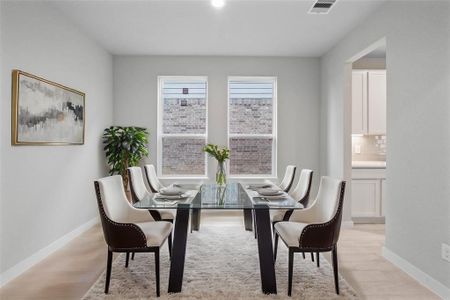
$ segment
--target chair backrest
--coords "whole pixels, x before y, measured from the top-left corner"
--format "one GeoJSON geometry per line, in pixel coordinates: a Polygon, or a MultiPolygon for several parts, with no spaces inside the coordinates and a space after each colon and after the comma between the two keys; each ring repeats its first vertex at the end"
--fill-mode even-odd
{"type": "Polygon", "coordinates": [[[321,223],[330,221],[334,216],[337,210],[339,204],[341,188],[343,181],[329,177],[323,176],[321,179],[319,189],[315,201],[311,205],[308,210],[308,211],[315,223],[321,223]]]}
{"type": "Polygon", "coordinates": [[[143,248],[147,245],[146,238],[141,229],[136,225],[128,222],[134,220],[140,222],[152,221],[152,217],[144,211],[137,210],[133,208],[126,197],[122,181],[122,177],[119,175],[102,178],[94,182],[102,228],[106,242],[110,248],[114,249],[133,248],[143,248]]]}
{"type": "Polygon", "coordinates": [[[280,188],[286,192],[288,192],[290,189],[293,183],[295,176],[296,166],[290,165],[289,164],[286,168],[285,174],[279,186],[280,188]]]}
{"type": "Polygon", "coordinates": [[[129,210],[133,209],[126,196],[123,185],[122,181],[122,177],[119,175],[115,175],[99,179],[95,182],[97,187],[98,186],[97,196],[99,204],[100,214],[102,217],[102,210],[110,220],[119,223],[124,223],[128,222],[129,210]]]}
{"type": "Polygon", "coordinates": [[[316,221],[313,223],[306,226],[303,230],[299,240],[299,247],[304,248],[330,250],[335,246],[339,238],[342,219],[343,204],[345,191],[346,182],[328,177],[322,177],[317,198],[308,211],[315,214],[316,221]]]}
{"type": "Polygon", "coordinates": [[[300,202],[306,208],[308,205],[309,199],[312,180],[313,175],[313,171],[309,169],[302,169],[301,171],[299,180],[296,186],[292,192],[290,192],[291,197],[300,202]]]}
{"type": "Polygon", "coordinates": [[[147,180],[151,190],[154,193],[158,193],[160,190],[161,189],[165,187],[159,180],[157,176],[156,171],[154,167],[154,165],[150,164],[144,166],[145,171],[147,180]]]}
{"type": "Polygon", "coordinates": [[[130,182],[130,187],[133,204],[141,200],[146,197],[149,193],[145,185],[144,178],[142,173],[142,169],[139,167],[129,167],[128,170],[128,174],[130,182]]]}

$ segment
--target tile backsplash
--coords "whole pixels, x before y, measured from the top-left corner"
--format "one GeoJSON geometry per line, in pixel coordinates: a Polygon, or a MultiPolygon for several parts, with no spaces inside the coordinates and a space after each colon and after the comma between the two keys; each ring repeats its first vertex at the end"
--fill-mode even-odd
{"type": "Polygon", "coordinates": [[[386,135],[365,135],[363,136],[352,136],[352,160],[357,161],[386,161],[386,135]],[[358,147],[360,153],[358,153],[358,147]]]}

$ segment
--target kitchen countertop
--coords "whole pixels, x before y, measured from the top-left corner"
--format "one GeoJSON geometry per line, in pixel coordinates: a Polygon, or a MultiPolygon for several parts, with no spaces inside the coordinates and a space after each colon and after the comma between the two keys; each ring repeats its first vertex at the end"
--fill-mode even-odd
{"type": "Polygon", "coordinates": [[[352,168],[357,169],[385,169],[386,167],[386,162],[384,161],[352,161],[352,168]]]}

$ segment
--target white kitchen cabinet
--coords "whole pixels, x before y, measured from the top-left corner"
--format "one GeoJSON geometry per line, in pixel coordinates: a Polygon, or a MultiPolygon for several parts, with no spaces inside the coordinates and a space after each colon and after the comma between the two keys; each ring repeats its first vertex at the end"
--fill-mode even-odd
{"type": "Polygon", "coordinates": [[[383,70],[379,71],[368,71],[368,105],[367,109],[368,115],[368,134],[386,134],[386,72],[383,70]]]}
{"type": "Polygon", "coordinates": [[[377,134],[381,135],[386,133],[386,74],[385,70],[354,70],[352,73],[352,134],[377,134]]]}
{"type": "Polygon", "coordinates": [[[359,223],[384,223],[384,217],[386,198],[386,169],[378,167],[370,168],[354,167],[352,170],[351,194],[352,210],[352,217],[354,222],[359,223]]]}
{"type": "Polygon", "coordinates": [[[365,179],[357,180],[353,179],[352,182],[352,217],[376,217],[380,216],[380,204],[381,194],[380,196],[381,189],[380,184],[381,186],[380,180],[375,180],[365,179]]]}
{"type": "Polygon", "coordinates": [[[367,133],[367,79],[366,72],[362,71],[353,71],[352,76],[352,134],[362,134],[367,133]]]}

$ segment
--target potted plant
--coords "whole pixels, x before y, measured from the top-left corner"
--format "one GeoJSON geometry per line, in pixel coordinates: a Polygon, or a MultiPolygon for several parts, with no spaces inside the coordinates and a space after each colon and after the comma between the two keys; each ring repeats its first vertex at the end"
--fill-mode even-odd
{"type": "Polygon", "coordinates": [[[229,159],[230,151],[229,149],[225,147],[219,148],[219,146],[214,144],[207,144],[203,149],[204,152],[208,153],[209,156],[213,157],[217,160],[218,164],[216,175],[216,183],[220,186],[222,186],[226,184],[227,179],[226,177],[225,160],[229,159]]]}
{"type": "Polygon", "coordinates": [[[106,153],[107,162],[110,168],[109,175],[120,174],[122,177],[125,190],[128,190],[128,179],[127,168],[133,166],[137,166],[143,157],[148,156],[149,152],[147,147],[148,141],[148,133],[146,128],[136,127],[130,127],[112,126],[105,129],[103,135],[103,140],[105,155],[106,153]]]}

